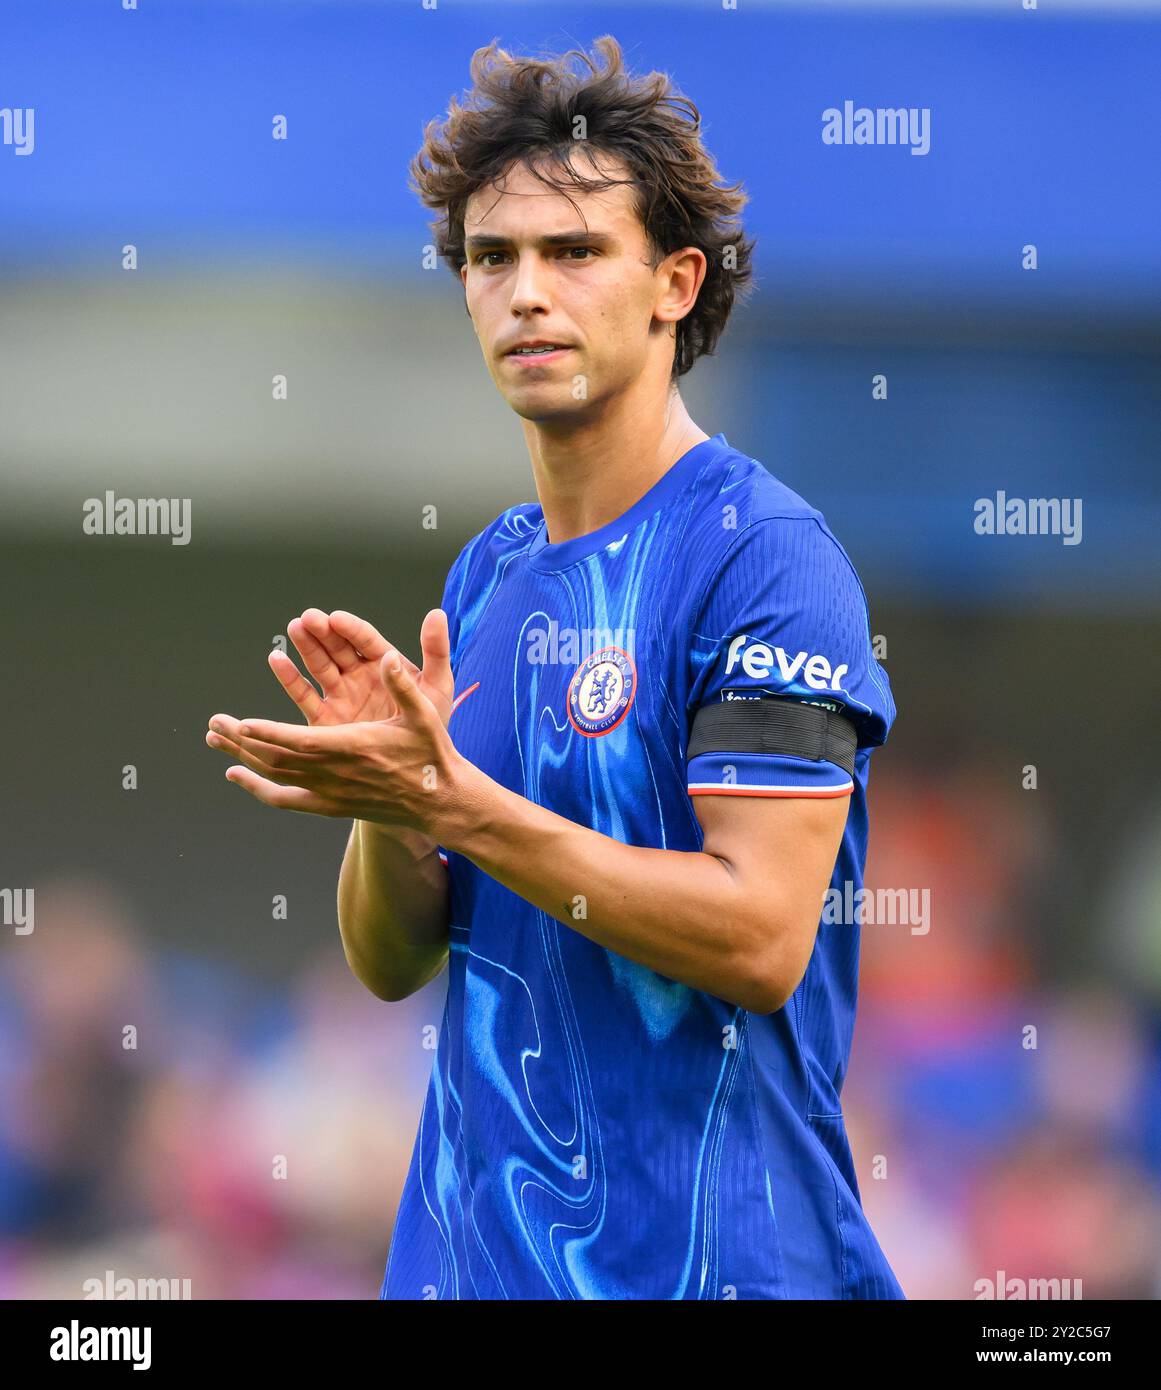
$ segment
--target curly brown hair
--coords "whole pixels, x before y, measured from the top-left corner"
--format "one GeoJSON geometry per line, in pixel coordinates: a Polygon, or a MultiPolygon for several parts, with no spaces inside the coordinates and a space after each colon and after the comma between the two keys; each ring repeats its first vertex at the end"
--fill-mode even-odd
{"type": "Polygon", "coordinates": [[[707,257],[706,275],[693,308],[677,325],[672,379],[687,373],[699,357],[713,353],[735,303],[751,290],[753,241],[746,238],[737,215],[749,199],[741,184],[725,185],[701,139],[701,115],[693,102],[676,91],[664,72],[635,78],[624,70],[619,42],[607,34],[593,43],[606,62],[601,70],[581,49],[538,59],[512,56],[495,41],[474,53],[469,70],[474,84],[463,104],[451,99],[446,120],[432,119],[425,128],[422,147],[411,161],[409,184],[425,205],[441,213],[431,225],[437,251],[458,277],[465,262],[464,219],[468,197],[518,162],[552,189],[602,190],[623,182],[633,185],[654,268],[671,252],[696,245],[707,257]],[[568,155],[578,147],[578,142],[623,160],[633,178],[584,177],[573,168],[568,155]],[[541,162],[557,169],[560,178],[549,177],[536,166],[541,162]],[[589,72],[571,70],[572,57],[580,57],[589,72]]]}

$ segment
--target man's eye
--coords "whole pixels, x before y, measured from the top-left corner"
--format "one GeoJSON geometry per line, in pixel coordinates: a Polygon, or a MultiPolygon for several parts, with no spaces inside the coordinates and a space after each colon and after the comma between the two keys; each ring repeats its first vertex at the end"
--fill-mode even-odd
{"type": "MultiPolygon", "coordinates": [[[[592,257],[594,253],[594,248],[583,246],[564,247],[561,254],[566,258],[581,259],[587,259],[592,257]]],[[[489,258],[494,257],[506,257],[509,253],[501,251],[479,252],[474,259],[474,263],[490,268],[496,264],[489,258]]]]}

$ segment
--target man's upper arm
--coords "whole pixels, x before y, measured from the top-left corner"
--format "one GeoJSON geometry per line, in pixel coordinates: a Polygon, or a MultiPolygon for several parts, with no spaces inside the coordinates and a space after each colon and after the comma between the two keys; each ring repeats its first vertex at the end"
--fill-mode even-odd
{"type": "Polygon", "coordinates": [[[798,985],[809,962],[825,894],[832,877],[848,813],[858,750],[883,743],[896,713],[886,676],[873,656],[865,596],[849,561],[837,543],[810,516],[759,520],[742,535],[708,589],[694,623],[691,657],[694,664],[688,709],[687,788],[704,835],[703,850],[723,861],[743,886],[772,949],[766,972],[773,1008],[780,1007],[798,985]]]}
{"type": "Polygon", "coordinates": [[[825,894],[831,878],[846,821],[849,798],[777,798],[707,795],[694,799],[695,812],[704,833],[703,851],[723,861],[754,906],[755,918],[770,946],[770,957],[762,973],[770,993],[768,1012],[781,1008],[800,983],[810,960],[825,894]]]}

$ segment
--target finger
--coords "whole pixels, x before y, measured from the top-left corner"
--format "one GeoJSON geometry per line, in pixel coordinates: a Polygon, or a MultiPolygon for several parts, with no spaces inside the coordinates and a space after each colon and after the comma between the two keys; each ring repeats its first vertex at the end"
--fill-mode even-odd
{"type": "Polygon", "coordinates": [[[319,764],[330,761],[327,755],[296,753],[272,744],[251,738],[245,738],[235,734],[221,734],[212,730],[205,736],[208,745],[240,760],[247,761],[255,770],[272,777],[275,772],[290,773],[310,773],[318,770],[319,764]]]}
{"type": "Polygon", "coordinates": [[[344,610],[335,610],[329,614],[331,629],[348,642],[353,649],[365,660],[379,660],[385,653],[389,644],[373,625],[361,618],[344,610]]]}
{"type": "MultiPolygon", "coordinates": [[[[282,785],[301,785],[302,781],[310,776],[311,770],[306,768],[271,764],[235,743],[224,741],[213,745],[230,754],[246,767],[264,778],[282,785]]],[[[214,735],[207,735],[207,742],[214,738],[214,735]]]]}
{"type": "Polygon", "coordinates": [[[268,663],[276,677],[288,695],[309,721],[313,722],[324,703],[317,690],[302,674],[291,658],[279,649],[275,649],[268,654],[268,663]]]}
{"type": "MultiPolygon", "coordinates": [[[[325,695],[339,685],[342,677],[342,668],[337,664],[328,648],[316,634],[319,624],[314,615],[320,610],[306,610],[302,617],[293,619],[288,624],[287,631],[309,672],[318,682],[325,695]]],[[[329,619],[324,618],[329,633],[329,619]]]]}
{"type": "Polygon", "coordinates": [[[239,723],[232,736],[243,745],[247,739],[254,739],[277,746],[280,751],[289,750],[297,754],[313,754],[329,756],[337,752],[357,752],[354,741],[362,725],[305,726],[261,719],[248,718],[239,723]]]}
{"type": "Polygon", "coordinates": [[[302,788],[282,786],[268,780],[243,767],[232,766],[226,770],[226,779],[238,785],[265,804],[282,809],[327,816],[346,815],[350,813],[336,807],[324,798],[302,788]]]}
{"type": "Polygon", "coordinates": [[[359,663],[359,655],[349,641],[333,629],[328,613],[314,607],[304,611],[300,618],[311,634],[327,652],[333,662],[344,672],[354,669],[359,663]]]}

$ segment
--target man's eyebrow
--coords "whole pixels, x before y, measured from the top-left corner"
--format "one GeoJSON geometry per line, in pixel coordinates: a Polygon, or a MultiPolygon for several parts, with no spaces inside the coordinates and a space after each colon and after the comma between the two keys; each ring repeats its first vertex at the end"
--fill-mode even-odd
{"type": "MultiPolygon", "coordinates": [[[[583,229],[546,235],[536,239],[538,244],[543,247],[549,247],[569,245],[580,242],[600,246],[609,246],[616,240],[610,234],[583,229]]],[[[474,251],[481,250],[507,249],[512,243],[511,238],[489,234],[473,234],[465,237],[465,249],[474,251]]]]}

